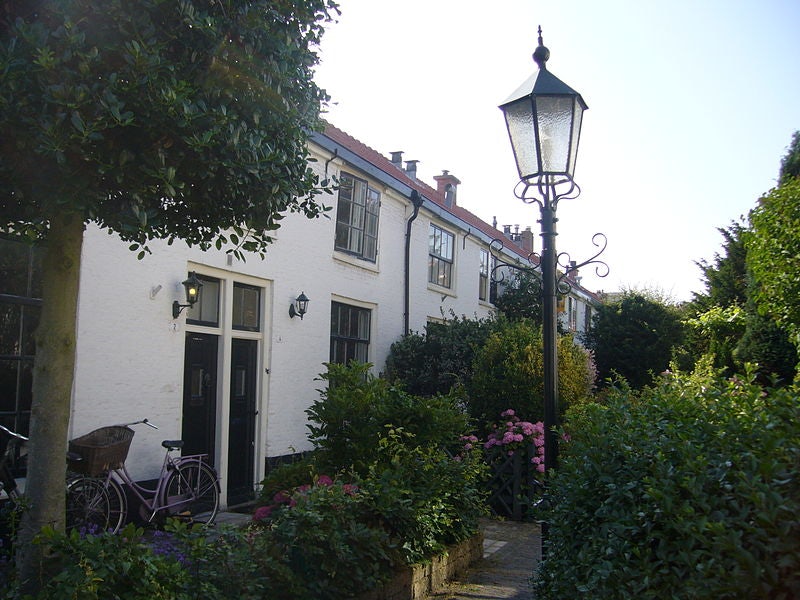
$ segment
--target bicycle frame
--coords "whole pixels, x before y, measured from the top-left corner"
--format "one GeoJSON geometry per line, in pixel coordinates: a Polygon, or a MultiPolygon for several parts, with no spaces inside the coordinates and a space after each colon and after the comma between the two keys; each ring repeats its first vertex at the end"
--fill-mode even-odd
{"type": "Polygon", "coordinates": [[[119,483],[125,483],[150,514],[147,520],[149,524],[160,511],[166,511],[179,508],[192,498],[182,498],[170,503],[165,497],[165,491],[166,483],[171,472],[176,471],[187,464],[196,463],[203,463],[208,456],[207,454],[190,455],[173,458],[171,454],[172,448],[167,448],[159,477],[155,488],[149,488],[142,485],[133,480],[124,463],[117,468],[108,471],[108,480],[113,478],[119,483]]]}

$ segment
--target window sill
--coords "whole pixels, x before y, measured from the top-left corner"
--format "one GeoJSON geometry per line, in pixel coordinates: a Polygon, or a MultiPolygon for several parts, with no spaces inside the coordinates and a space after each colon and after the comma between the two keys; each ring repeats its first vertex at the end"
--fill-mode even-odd
{"type": "Polygon", "coordinates": [[[333,255],[333,259],[337,262],[343,263],[352,266],[377,274],[380,270],[377,262],[372,262],[368,260],[358,258],[356,256],[337,251],[334,251],[333,255]]]}

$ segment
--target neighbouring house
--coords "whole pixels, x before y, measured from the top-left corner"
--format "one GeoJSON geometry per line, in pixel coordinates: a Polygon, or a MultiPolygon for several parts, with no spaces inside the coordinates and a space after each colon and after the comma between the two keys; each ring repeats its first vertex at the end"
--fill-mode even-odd
{"type": "MultiPolygon", "coordinates": [[[[223,506],[249,501],[272,460],[308,449],[305,409],[318,397],[324,363],[357,360],[373,363],[379,373],[393,342],[408,331],[422,331],[427,323],[453,314],[481,318],[493,314],[491,273],[494,263],[490,242],[503,238],[504,261],[524,262],[533,250],[533,234],[498,230],[457,204],[459,180],[446,171],[435,177],[435,188],[416,178],[416,161],[404,161],[401,151],[386,157],[330,125],[323,133],[315,133],[309,145],[319,177],[338,179],[338,191],[322,200],[333,208],[326,217],[310,220],[298,214],[286,214],[265,259],[253,256],[242,262],[222,250],[201,251],[178,243],[152,242],[152,253],[139,261],[118,238],[91,224],[86,229],[81,268],[77,333],[77,356],[70,427],[72,438],[101,426],[149,418],[160,430],[138,427],[127,462],[135,479],[155,477],[162,463],[161,439],[184,438],[186,453],[208,452],[221,477],[223,506]],[[173,303],[186,303],[182,282],[194,271],[202,284],[199,301],[173,317],[173,303]],[[302,294],[309,300],[304,315],[295,301],[302,294]]],[[[34,249],[7,239],[0,243],[0,423],[25,433],[29,416],[31,368],[34,358],[32,335],[40,305],[37,257],[34,249]]],[[[578,333],[586,328],[598,298],[571,276],[572,289],[564,304],[563,323],[578,333]]]]}

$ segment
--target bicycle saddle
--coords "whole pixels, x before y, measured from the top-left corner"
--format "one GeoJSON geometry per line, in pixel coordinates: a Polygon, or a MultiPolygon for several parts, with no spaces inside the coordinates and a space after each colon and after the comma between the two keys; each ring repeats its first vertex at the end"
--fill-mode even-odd
{"type": "Polygon", "coordinates": [[[176,450],[182,448],[184,444],[183,440],[165,440],[161,442],[163,447],[169,450],[176,450]]]}

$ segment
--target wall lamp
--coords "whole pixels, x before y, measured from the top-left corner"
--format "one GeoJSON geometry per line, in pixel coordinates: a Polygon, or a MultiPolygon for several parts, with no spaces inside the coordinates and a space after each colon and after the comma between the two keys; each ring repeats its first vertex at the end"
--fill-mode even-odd
{"type": "Polygon", "coordinates": [[[301,294],[296,298],[294,302],[290,304],[289,313],[290,318],[294,318],[295,316],[299,316],[302,320],[304,315],[307,311],[309,299],[302,291],[301,294]]]}
{"type": "Polygon", "coordinates": [[[194,271],[190,273],[188,278],[182,282],[185,292],[187,304],[180,304],[177,300],[173,302],[172,309],[173,318],[178,318],[178,317],[184,309],[192,306],[199,300],[201,289],[203,285],[194,271]]]}

